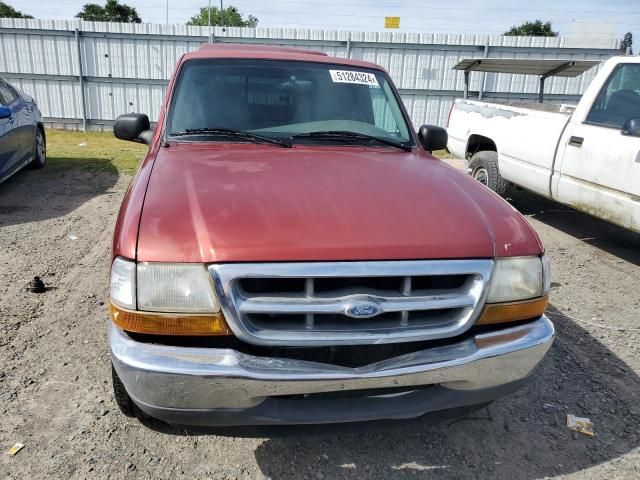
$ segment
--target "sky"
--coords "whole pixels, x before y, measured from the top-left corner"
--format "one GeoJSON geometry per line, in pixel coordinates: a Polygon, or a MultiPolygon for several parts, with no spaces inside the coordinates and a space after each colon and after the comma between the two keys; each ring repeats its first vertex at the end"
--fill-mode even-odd
{"type": "MultiPolygon", "coordinates": [[[[245,15],[251,14],[257,17],[261,27],[311,28],[351,30],[384,30],[384,16],[400,16],[400,31],[416,32],[476,34],[499,34],[525,21],[539,19],[552,22],[554,29],[564,35],[579,32],[583,37],[595,40],[621,37],[629,30],[635,35],[636,52],[640,51],[640,9],[636,0],[534,0],[526,1],[492,0],[450,0],[446,2],[431,0],[235,0],[224,3],[225,7],[229,4],[234,5],[245,15]]],[[[3,0],[23,12],[39,18],[72,19],[88,1],[104,4],[104,0],[52,0],[48,2],[41,0],[3,0]]],[[[166,0],[119,0],[136,8],[144,23],[165,23],[167,13],[166,0]]],[[[168,17],[171,24],[184,23],[202,6],[207,6],[207,0],[168,0],[168,17]]],[[[219,6],[219,0],[212,0],[214,6],[219,6]]]]}

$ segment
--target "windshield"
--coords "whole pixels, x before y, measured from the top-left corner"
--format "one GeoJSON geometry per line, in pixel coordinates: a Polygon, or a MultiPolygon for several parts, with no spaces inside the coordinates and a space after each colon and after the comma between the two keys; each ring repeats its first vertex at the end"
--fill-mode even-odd
{"type": "MultiPolygon", "coordinates": [[[[276,139],[290,139],[298,143],[364,143],[367,136],[390,140],[406,145],[414,144],[398,101],[385,74],[377,70],[308,62],[261,60],[213,60],[190,60],[183,66],[176,86],[167,120],[167,135],[176,137],[186,132],[202,136],[197,140],[228,141],[228,137],[202,131],[209,129],[225,129],[249,132],[276,139]],[[300,135],[316,132],[354,132],[362,136],[337,135],[316,137],[300,135]]],[[[250,137],[237,137],[237,141],[247,141],[250,137]]]]}

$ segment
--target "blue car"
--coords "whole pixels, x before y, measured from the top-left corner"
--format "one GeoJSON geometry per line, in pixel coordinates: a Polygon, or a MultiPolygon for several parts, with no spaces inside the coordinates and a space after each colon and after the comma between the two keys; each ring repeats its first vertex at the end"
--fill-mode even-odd
{"type": "Polygon", "coordinates": [[[42,116],[35,99],[21,92],[0,78],[0,183],[21,169],[26,166],[38,169],[44,167],[46,162],[46,142],[42,116]]]}

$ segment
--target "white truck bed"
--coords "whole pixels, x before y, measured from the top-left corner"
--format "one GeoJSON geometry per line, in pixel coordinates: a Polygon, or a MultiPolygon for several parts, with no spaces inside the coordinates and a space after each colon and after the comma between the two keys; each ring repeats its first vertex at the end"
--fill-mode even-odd
{"type": "Polygon", "coordinates": [[[451,111],[448,126],[448,150],[460,158],[469,158],[471,175],[501,194],[507,193],[509,182],[630,229],[640,232],[640,57],[620,56],[611,58],[602,67],[576,106],[568,105],[510,102],[489,102],[460,99],[456,100],[451,111]]]}
{"type": "Polygon", "coordinates": [[[554,104],[550,103],[507,101],[493,100],[490,102],[481,102],[485,104],[504,106],[521,109],[541,111],[555,113],[572,113],[575,109],[576,105],[568,104],[554,104]]]}
{"type": "Polygon", "coordinates": [[[448,148],[453,154],[462,158],[468,158],[484,147],[484,142],[474,143],[482,137],[493,140],[494,144],[500,145],[500,173],[503,178],[544,195],[550,195],[550,174],[559,139],[575,107],[563,105],[518,103],[512,104],[458,99],[455,103],[450,117],[448,131],[449,139],[448,148]]]}

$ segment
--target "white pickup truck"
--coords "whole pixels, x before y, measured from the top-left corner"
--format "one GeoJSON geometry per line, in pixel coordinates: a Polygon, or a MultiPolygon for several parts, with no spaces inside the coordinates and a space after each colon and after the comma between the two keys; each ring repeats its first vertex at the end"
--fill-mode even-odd
{"type": "Polygon", "coordinates": [[[448,128],[448,151],[470,161],[469,170],[472,176],[499,194],[504,196],[513,184],[640,233],[640,57],[621,56],[611,58],[604,64],[576,106],[526,103],[494,103],[462,99],[456,100],[450,113],[448,128]]]}

